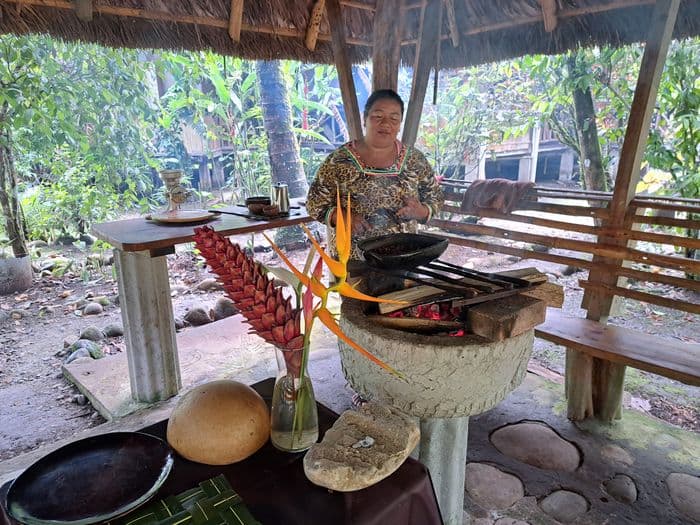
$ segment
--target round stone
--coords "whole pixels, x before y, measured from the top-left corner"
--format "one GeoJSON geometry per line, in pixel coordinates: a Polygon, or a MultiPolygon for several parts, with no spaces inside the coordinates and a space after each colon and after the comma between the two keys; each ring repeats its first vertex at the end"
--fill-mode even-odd
{"type": "Polygon", "coordinates": [[[218,298],[214,307],[211,313],[211,316],[215,321],[229,317],[239,312],[232,300],[226,297],[218,298]]]}
{"type": "Polygon", "coordinates": [[[223,288],[222,284],[218,282],[215,278],[206,278],[200,282],[195,286],[196,290],[208,292],[222,290],[223,288]]]}
{"type": "Polygon", "coordinates": [[[69,348],[70,353],[79,349],[83,349],[87,351],[92,358],[97,359],[104,357],[104,354],[100,346],[93,341],[86,339],[80,339],[69,348]]]}
{"type": "Polygon", "coordinates": [[[207,311],[202,307],[194,307],[185,314],[185,321],[194,326],[200,326],[212,322],[207,311]]]}
{"type": "Polygon", "coordinates": [[[542,510],[555,519],[563,523],[569,523],[575,520],[582,515],[588,510],[588,502],[584,497],[577,493],[565,490],[557,490],[546,497],[539,503],[542,510]]]}
{"type": "Polygon", "coordinates": [[[117,323],[113,323],[106,326],[103,330],[104,335],[107,337],[118,337],[124,334],[123,326],[117,323]]]}
{"type": "Polygon", "coordinates": [[[666,480],[670,493],[673,504],[680,513],[694,521],[700,522],[700,477],[690,475],[683,473],[671,473],[666,480]]]}
{"type": "Polygon", "coordinates": [[[102,305],[96,302],[91,302],[86,304],[83,310],[83,315],[97,315],[102,313],[104,309],[102,305]]]}
{"type": "Polygon", "coordinates": [[[89,326],[81,331],[79,338],[80,339],[88,340],[96,342],[102,340],[104,335],[101,330],[94,326],[89,326]]]}
{"type": "Polygon", "coordinates": [[[486,509],[496,510],[509,508],[524,496],[524,488],[520,479],[514,475],[506,473],[491,465],[480,463],[469,463],[466,467],[466,477],[465,484],[468,495],[475,503],[486,509]]]}
{"type": "Polygon", "coordinates": [[[494,432],[491,437],[492,444],[503,454],[528,464],[548,470],[567,471],[575,471],[581,461],[581,456],[577,446],[562,438],[548,426],[542,423],[526,422],[501,427],[494,432]]]}
{"type": "Polygon", "coordinates": [[[91,359],[91,356],[88,350],[84,348],[79,348],[70,354],[68,358],[65,360],[65,364],[69,364],[77,360],[82,358],[87,359],[91,359]]]}
{"type": "Polygon", "coordinates": [[[603,487],[606,492],[615,499],[623,503],[630,504],[636,501],[638,492],[634,480],[629,476],[622,474],[617,474],[611,479],[603,482],[603,487]]]}
{"type": "Polygon", "coordinates": [[[601,452],[601,457],[610,463],[619,463],[630,467],[634,462],[634,458],[624,449],[616,445],[609,444],[602,447],[601,452]]]}

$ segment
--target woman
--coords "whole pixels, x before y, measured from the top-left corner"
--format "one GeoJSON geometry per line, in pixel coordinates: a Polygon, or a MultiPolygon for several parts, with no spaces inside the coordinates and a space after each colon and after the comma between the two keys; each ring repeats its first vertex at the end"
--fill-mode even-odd
{"type": "Polygon", "coordinates": [[[396,139],[403,116],[404,104],[399,95],[392,90],[385,89],[373,92],[367,101],[364,111],[365,136],[358,140],[347,143],[330,154],[321,166],[310,188],[306,206],[310,215],[328,226],[330,251],[335,255],[336,189],[340,188],[341,200],[345,204],[349,192],[351,198],[352,224],[352,248],[351,259],[363,259],[356,245],[358,240],[393,232],[415,232],[418,223],[425,223],[437,212],[443,201],[443,196],[433,171],[422,153],[415,148],[404,145],[396,139]]]}

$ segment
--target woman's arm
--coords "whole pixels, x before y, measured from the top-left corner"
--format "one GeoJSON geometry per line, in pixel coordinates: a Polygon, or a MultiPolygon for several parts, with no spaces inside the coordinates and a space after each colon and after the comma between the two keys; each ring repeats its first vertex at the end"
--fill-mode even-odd
{"type": "Polygon", "coordinates": [[[418,198],[412,197],[406,198],[404,202],[405,206],[398,211],[397,215],[405,219],[415,219],[423,223],[428,222],[441,208],[444,202],[444,195],[437,179],[434,171],[424,155],[418,149],[414,149],[411,153],[412,157],[410,160],[409,168],[412,172],[413,178],[417,187],[416,192],[418,198]]]}
{"type": "Polygon", "coordinates": [[[320,222],[326,223],[335,208],[337,180],[336,173],[332,161],[333,152],[331,153],[320,166],[308,192],[306,206],[309,215],[320,222]]]}

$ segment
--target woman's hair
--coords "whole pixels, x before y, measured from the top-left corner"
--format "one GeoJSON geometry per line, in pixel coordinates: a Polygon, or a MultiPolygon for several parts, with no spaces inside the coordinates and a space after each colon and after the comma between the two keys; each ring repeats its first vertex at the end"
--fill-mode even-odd
{"type": "Polygon", "coordinates": [[[371,109],[371,108],[377,101],[385,99],[392,100],[396,102],[400,105],[401,113],[403,117],[404,109],[404,103],[400,96],[393,90],[389,89],[380,89],[374,91],[369,97],[365,105],[363,115],[366,120],[371,109]]]}

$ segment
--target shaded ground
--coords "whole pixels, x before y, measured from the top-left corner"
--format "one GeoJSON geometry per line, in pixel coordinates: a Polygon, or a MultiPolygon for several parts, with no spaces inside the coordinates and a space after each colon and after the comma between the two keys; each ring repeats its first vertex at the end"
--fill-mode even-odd
{"type": "MultiPolygon", "coordinates": [[[[59,255],[74,261],[65,273],[45,271],[43,277],[37,277],[33,288],[22,294],[0,297],[0,452],[0,461],[35,448],[44,443],[72,435],[80,430],[102,423],[102,419],[63,377],[60,370],[63,359],[64,345],[76,340],[81,331],[91,325],[103,330],[109,324],[121,322],[117,288],[108,260],[88,271],[84,269],[85,253],[71,247],[44,248],[36,263],[39,267],[59,255]],[[90,316],[80,315],[79,302],[103,296],[108,299],[102,313],[90,316]]],[[[690,430],[700,431],[700,389],[628,368],[626,386],[632,396],[627,402],[660,418],[690,430]]],[[[450,246],[442,259],[454,262],[474,261],[476,269],[507,269],[533,265],[550,274],[552,280],[566,286],[565,310],[572,315],[583,315],[578,307],[582,293],[577,280],[585,278],[585,271],[564,277],[561,265],[534,261],[519,261],[462,247],[450,246]]],[[[614,323],[690,342],[698,342],[698,316],[628,301],[624,314],[613,319],[614,323]]],[[[183,251],[168,257],[175,315],[180,317],[197,305],[209,310],[221,295],[221,291],[199,291],[196,286],[209,276],[190,252],[183,251]]],[[[564,362],[562,348],[537,339],[533,362],[559,373],[563,372],[564,362]]],[[[116,337],[100,342],[105,353],[124,352],[122,338],[116,337]]],[[[258,260],[277,264],[271,251],[257,253],[258,260]]],[[[302,262],[306,252],[299,250],[292,253],[293,261],[302,262]]],[[[243,236],[236,240],[246,246],[252,236],[243,236]]],[[[668,293],[683,293],[670,289],[668,293]]]]}

